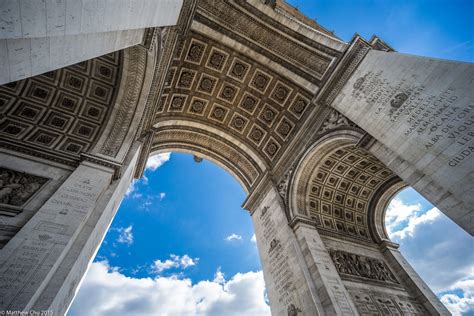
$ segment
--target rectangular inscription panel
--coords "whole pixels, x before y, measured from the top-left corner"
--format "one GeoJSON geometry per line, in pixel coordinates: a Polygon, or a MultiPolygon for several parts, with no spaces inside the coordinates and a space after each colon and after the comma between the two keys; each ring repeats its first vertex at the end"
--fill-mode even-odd
{"type": "Polygon", "coordinates": [[[302,265],[303,260],[297,250],[297,242],[293,232],[288,224],[284,211],[278,201],[277,193],[272,189],[252,216],[258,246],[267,290],[270,301],[272,315],[318,315],[316,307],[314,303],[318,298],[312,298],[308,282],[305,278],[302,265]]]}
{"type": "Polygon", "coordinates": [[[34,294],[45,280],[46,276],[54,267],[69,243],[73,240],[76,233],[86,221],[88,216],[95,206],[97,200],[110,183],[112,172],[101,170],[81,164],[51,197],[38,211],[35,215],[2,250],[2,255],[0,259],[0,310],[14,309],[19,306],[23,307],[27,305],[34,294]]]}

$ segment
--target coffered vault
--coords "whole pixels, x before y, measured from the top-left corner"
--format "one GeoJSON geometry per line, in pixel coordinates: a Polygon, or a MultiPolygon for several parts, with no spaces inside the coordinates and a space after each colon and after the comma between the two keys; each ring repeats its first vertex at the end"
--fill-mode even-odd
{"type": "MultiPolygon", "coordinates": [[[[89,21],[87,25],[65,27],[61,34],[39,33],[33,38],[4,29],[0,49],[9,45],[29,54],[7,55],[8,76],[0,77],[6,84],[0,87],[0,246],[0,307],[12,310],[51,310],[65,312],[132,179],[141,177],[149,154],[167,151],[185,151],[212,160],[233,174],[248,194],[244,206],[252,216],[272,311],[276,315],[328,315],[448,314],[446,309],[391,243],[384,228],[384,213],[389,200],[402,188],[410,184],[472,235],[473,231],[473,165],[470,157],[472,132],[465,121],[471,117],[473,65],[432,60],[399,54],[377,37],[367,41],[357,36],[348,44],[282,1],[245,0],[223,1],[200,0],[136,2],[136,11],[117,6],[117,12],[130,19],[121,23],[107,18],[105,1],[99,0],[95,8],[66,8],[58,3],[55,12],[89,21]],[[455,131],[461,136],[445,137],[436,143],[421,131],[413,137],[417,124],[455,131]],[[65,49],[60,61],[37,59],[38,43],[48,43],[50,49],[65,49]],[[101,44],[82,47],[83,55],[71,53],[84,38],[97,38],[101,44]],[[457,157],[458,167],[449,169],[449,161],[457,157]],[[105,32],[100,20],[104,18],[110,30],[105,32]]],[[[3,18],[14,23],[50,23],[47,17],[9,10],[3,18]]]]}

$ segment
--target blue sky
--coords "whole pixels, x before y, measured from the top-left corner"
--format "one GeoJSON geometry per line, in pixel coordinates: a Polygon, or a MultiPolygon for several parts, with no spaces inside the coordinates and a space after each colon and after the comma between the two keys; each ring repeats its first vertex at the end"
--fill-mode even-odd
{"type": "MultiPolygon", "coordinates": [[[[133,184],[123,202],[70,310],[69,315],[194,315],[270,315],[264,292],[264,284],[250,217],[241,207],[246,195],[238,183],[224,170],[205,160],[200,164],[195,163],[190,155],[173,153],[151,157],[144,178],[133,184]]],[[[322,1],[318,0],[304,1],[292,0],[291,3],[345,40],[349,40],[356,31],[367,39],[376,34],[400,52],[455,60],[474,61],[474,1],[381,1],[322,1]]],[[[472,238],[412,190],[408,189],[397,196],[387,211],[387,227],[392,239],[400,244],[401,251],[417,271],[455,315],[474,315],[474,246],[472,238]]]]}

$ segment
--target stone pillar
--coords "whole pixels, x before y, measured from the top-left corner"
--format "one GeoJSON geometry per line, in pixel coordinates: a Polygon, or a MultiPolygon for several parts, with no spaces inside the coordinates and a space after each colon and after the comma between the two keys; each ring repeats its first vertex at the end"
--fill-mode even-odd
{"type": "Polygon", "coordinates": [[[316,286],[318,295],[325,312],[328,315],[358,315],[357,310],[349,295],[319,234],[313,225],[297,222],[294,226],[294,230],[313,280],[316,286]]]}
{"type": "Polygon", "coordinates": [[[380,51],[370,50],[354,71],[331,105],[337,110],[366,131],[378,141],[370,151],[405,181],[409,185],[413,187],[469,233],[474,235],[474,64],[441,60],[380,51]]]}
{"type": "Polygon", "coordinates": [[[0,6],[0,84],[11,82],[60,68],[141,43],[143,39],[144,28],[176,25],[184,0],[108,0],[88,1],[84,0],[40,1],[2,0],[0,6]]]}
{"type": "Polygon", "coordinates": [[[252,218],[267,290],[271,308],[272,315],[276,316],[281,315],[305,315],[309,316],[324,315],[324,311],[317,295],[316,290],[295,236],[288,223],[285,213],[276,190],[272,187],[252,214],[252,218]]]}
{"type": "Polygon", "coordinates": [[[398,250],[398,245],[388,242],[383,242],[381,246],[381,250],[389,264],[395,271],[398,277],[408,286],[411,291],[417,295],[416,299],[420,303],[428,310],[431,315],[452,315],[442,303],[441,303],[437,297],[430,289],[427,285],[415,271],[398,250]]]}
{"type": "Polygon", "coordinates": [[[20,311],[41,310],[52,310],[56,316],[65,313],[74,296],[75,292],[107,229],[133,176],[133,171],[137,158],[138,149],[136,145],[126,162],[124,162],[123,176],[118,180],[113,181],[115,169],[105,165],[100,159],[83,161],[15,236],[2,249],[0,259],[0,310],[20,311]]]}

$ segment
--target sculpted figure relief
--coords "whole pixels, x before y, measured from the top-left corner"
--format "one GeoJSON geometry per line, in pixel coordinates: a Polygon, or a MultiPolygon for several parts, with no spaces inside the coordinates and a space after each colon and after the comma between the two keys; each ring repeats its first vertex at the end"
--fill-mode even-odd
{"type": "Polygon", "coordinates": [[[343,115],[334,109],[330,114],[326,121],[323,124],[319,132],[320,134],[332,129],[343,126],[350,126],[351,124],[349,120],[343,115]]]}
{"type": "Polygon", "coordinates": [[[31,175],[4,168],[0,168],[0,203],[17,207],[21,207],[37,190],[47,182],[46,178],[31,175]]]}
{"type": "Polygon", "coordinates": [[[393,274],[385,263],[379,259],[367,257],[342,251],[340,250],[329,249],[329,253],[333,261],[338,272],[342,274],[357,276],[369,279],[394,283],[399,283],[393,274]]]}

